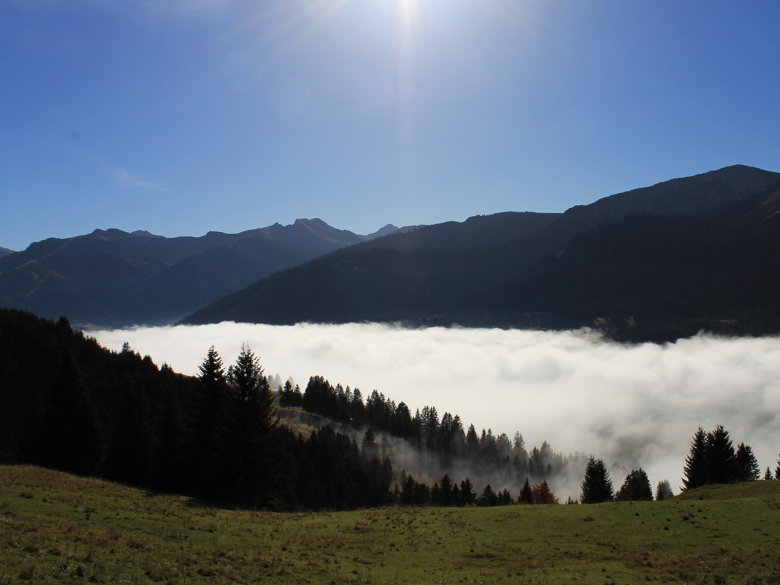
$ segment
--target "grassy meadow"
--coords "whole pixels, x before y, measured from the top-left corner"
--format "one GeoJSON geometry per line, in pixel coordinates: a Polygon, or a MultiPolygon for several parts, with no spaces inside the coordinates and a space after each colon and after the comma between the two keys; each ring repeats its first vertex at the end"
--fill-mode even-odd
{"type": "Polygon", "coordinates": [[[154,494],[107,482],[26,466],[0,466],[0,584],[34,583],[229,584],[239,583],[308,584],[382,583],[481,584],[618,584],[661,583],[770,585],[780,583],[780,481],[707,487],[667,502],[619,503],[567,506],[514,506],[494,508],[389,508],[333,513],[282,513],[238,511],[214,507],[183,497],[154,494]]]}

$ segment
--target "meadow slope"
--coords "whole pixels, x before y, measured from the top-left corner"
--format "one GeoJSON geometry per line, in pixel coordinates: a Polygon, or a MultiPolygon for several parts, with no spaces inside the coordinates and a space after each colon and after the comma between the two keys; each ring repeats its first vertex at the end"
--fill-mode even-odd
{"type": "Polygon", "coordinates": [[[780,581],[780,481],[764,481],[727,487],[706,488],[667,502],[623,503],[568,506],[514,506],[494,508],[387,508],[335,513],[280,513],[228,510],[177,496],[155,494],[107,482],[26,466],[0,466],[0,584],[116,583],[215,584],[250,583],[298,584],[391,583],[635,584],[646,583],[770,585],[780,581]]]}

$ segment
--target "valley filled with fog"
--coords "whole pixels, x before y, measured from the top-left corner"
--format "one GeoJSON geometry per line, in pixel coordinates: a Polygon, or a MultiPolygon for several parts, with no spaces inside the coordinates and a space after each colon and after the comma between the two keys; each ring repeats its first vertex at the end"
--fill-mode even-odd
{"type": "Polygon", "coordinates": [[[520,430],[528,445],[539,445],[546,440],[559,452],[582,452],[603,458],[610,468],[616,489],[632,467],[643,466],[653,485],[666,478],[677,493],[690,438],[699,425],[708,430],[721,423],[729,430],[735,445],[743,441],[753,448],[762,470],[775,467],[780,446],[780,337],[726,339],[703,335],[669,344],[622,345],[587,330],[563,332],[443,328],[413,329],[373,324],[274,326],[226,323],[200,326],[147,327],[89,332],[103,345],[118,352],[126,341],[133,350],[184,374],[195,375],[210,345],[215,345],[226,366],[233,363],[244,342],[259,355],[266,373],[278,382],[291,378],[304,389],[310,376],[321,375],[332,383],[359,389],[366,395],[375,389],[396,402],[405,402],[413,412],[426,405],[460,416],[464,423],[510,435],[520,430]]]}

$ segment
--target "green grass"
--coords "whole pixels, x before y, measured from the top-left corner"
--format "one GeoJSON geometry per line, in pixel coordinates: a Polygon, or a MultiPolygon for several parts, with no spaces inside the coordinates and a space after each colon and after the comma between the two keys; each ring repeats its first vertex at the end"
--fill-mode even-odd
{"type": "Polygon", "coordinates": [[[780,584],[780,481],[713,487],[696,491],[669,502],[558,506],[515,506],[487,509],[417,509],[387,508],[352,512],[291,514],[239,511],[204,506],[181,497],[156,495],[114,484],[26,466],[0,466],[0,584],[118,583],[225,584],[241,583],[312,584],[376,583],[593,584],[681,583],[700,584],[780,584]]]}

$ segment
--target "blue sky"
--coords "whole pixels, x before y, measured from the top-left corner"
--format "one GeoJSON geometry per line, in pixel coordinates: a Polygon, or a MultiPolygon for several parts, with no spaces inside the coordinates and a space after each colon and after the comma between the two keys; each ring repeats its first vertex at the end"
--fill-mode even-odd
{"type": "Polygon", "coordinates": [[[739,163],[780,171],[779,1],[592,0],[2,0],[0,14],[0,245],[17,249],[49,236],[72,236],[98,228],[145,229],[165,235],[200,235],[211,229],[233,232],[304,217],[320,217],[335,226],[366,234],[389,222],[397,225],[430,223],[507,210],[559,211],[622,190],[739,163]]]}

